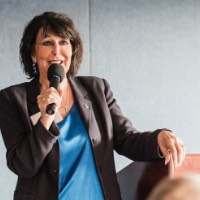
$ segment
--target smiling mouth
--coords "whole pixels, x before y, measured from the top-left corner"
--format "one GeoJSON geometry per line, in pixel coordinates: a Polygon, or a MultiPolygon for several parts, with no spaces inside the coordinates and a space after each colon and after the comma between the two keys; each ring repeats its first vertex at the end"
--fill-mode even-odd
{"type": "Polygon", "coordinates": [[[63,63],[63,61],[59,60],[50,60],[52,61],[48,61],[49,65],[54,64],[58,64],[62,65],[63,63]]]}

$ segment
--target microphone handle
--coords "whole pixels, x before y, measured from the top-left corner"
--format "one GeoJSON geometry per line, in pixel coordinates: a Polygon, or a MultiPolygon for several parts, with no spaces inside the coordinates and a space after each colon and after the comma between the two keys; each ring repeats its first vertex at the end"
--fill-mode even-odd
{"type": "MultiPolygon", "coordinates": [[[[59,86],[60,81],[60,77],[55,75],[53,76],[52,77],[50,81],[50,86],[48,87],[53,87],[57,90],[59,86]]],[[[49,115],[53,115],[55,112],[56,108],[56,104],[54,103],[50,103],[52,104],[47,105],[46,109],[46,113],[49,115]]]]}
{"type": "Polygon", "coordinates": [[[53,75],[55,76],[51,76],[53,77],[51,78],[49,87],[54,87],[57,91],[60,83],[60,80],[59,76],[53,75]]]}

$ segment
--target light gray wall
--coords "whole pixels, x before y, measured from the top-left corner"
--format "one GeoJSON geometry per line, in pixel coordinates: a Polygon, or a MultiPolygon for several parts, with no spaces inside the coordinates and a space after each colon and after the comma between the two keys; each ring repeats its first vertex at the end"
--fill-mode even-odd
{"type": "MultiPolygon", "coordinates": [[[[199,131],[200,111],[200,8],[200,1],[196,0],[127,0],[108,0],[103,2],[100,0],[96,0],[91,2],[91,58],[92,74],[104,77],[108,79],[124,113],[132,120],[134,126],[141,130],[153,130],[159,127],[166,127],[173,130],[184,142],[188,153],[200,153],[199,145],[200,137],[199,131]]],[[[118,158],[117,163],[121,170],[126,160],[118,158]]]]}
{"type": "MultiPolygon", "coordinates": [[[[71,16],[81,34],[84,43],[85,51],[83,63],[79,74],[99,76],[106,78],[109,82],[116,98],[121,106],[123,113],[131,119],[134,126],[140,130],[153,130],[157,128],[167,127],[171,129],[184,141],[188,153],[200,153],[199,145],[200,137],[199,130],[200,92],[200,0],[100,0],[62,0],[58,1],[52,0],[47,1],[39,0],[0,0],[0,11],[1,27],[0,36],[1,40],[0,45],[0,57],[1,61],[0,70],[0,89],[26,80],[21,70],[19,62],[18,48],[24,25],[35,15],[47,10],[65,12],[71,16]]],[[[16,177],[6,168],[5,149],[2,139],[0,137],[0,199],[8,200],[12,199],[16,177]]],[[[130,161],[120,156],[116,155],[116,167],[118,171],[125,167],[130,161]]]]}

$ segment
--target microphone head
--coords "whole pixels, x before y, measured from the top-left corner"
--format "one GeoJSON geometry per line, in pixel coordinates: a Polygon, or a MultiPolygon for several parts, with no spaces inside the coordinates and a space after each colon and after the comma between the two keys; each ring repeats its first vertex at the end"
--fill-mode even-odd
{"type": "Polygon", "coordinates": [[[51,64],[48,69],[47,76],[49,81],[51,81],[51,78],[56,76],[59,77],[60,81],[61,82],[62,82],[65,76],[65,72],[63,66],[62,66],[59,64],[53,63],[55,64],[51,64]]]}

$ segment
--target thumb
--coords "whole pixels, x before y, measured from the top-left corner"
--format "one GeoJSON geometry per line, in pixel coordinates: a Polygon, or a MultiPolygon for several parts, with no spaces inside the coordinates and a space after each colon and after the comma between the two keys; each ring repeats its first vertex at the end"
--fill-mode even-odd
{"type": "Polygon", "coordinates": [[[166,147],[162,146],[160,146],[160,149],[162,153],[165,160],[165,165],[167,165],[169,163],[170,159],[170,152],[166,147]]]}

